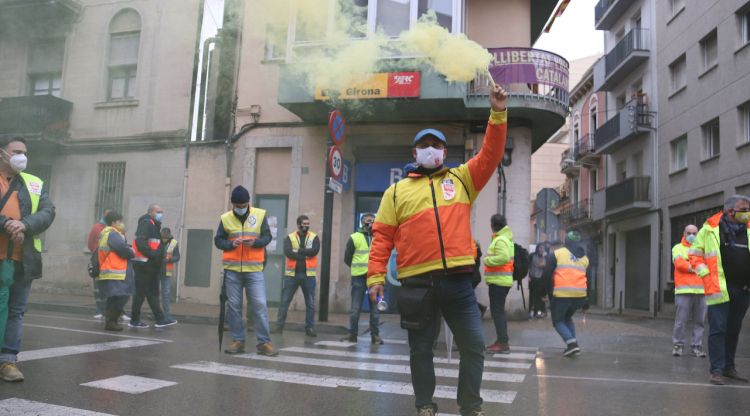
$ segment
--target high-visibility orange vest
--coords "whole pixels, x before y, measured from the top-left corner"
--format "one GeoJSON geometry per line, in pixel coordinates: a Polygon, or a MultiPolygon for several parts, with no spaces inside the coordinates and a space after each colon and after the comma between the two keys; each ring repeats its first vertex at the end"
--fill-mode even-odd
{"type": "Polygon", "coordinates": [[[693,271],[689,261],[689,251],[690,245],[683,236],[683,240],[672,248],[672,258],[674,266],[674,274],[675,294],[693,294],[704,295],[704,290],[703,279],[693,271]]]}
{"type": "MultiPolygon", "coordinates": [[[[306,276],[315,278],[317,270],[317,256],[312,257],[307,257],[305,261],[306,269],[306,276]]],[[[285,276],[291,277],[295,276],[296,263],[297,259],[286,258],[285,276]]],[[[298,252],[301,244],[298,232],[294,232],[288,235],[289,240],[290,239],[293,251],[298,252]]],[[[316,237],[315,233],[308,231],[305,246],[307,248],[312,248],[313,242],[316,237]]]]}
{"type": "MultiPolygon", "coordinates": [[[[171,239],[166,249],[166,260],[172,260],[174,251],[177,246],[177,242],[175,239],[171,239]]],[[[165,277],[172,277],[174,272],[175,263],[167,262],[165,266],[165,277]]]]}
{"type": "Polygon", "coordinates": [[[111,232],[120,233],[111,226],[107,226],[101,231],[98,248],[98,258],[100,269],[100,273],[97,280],[126,280],[127,260],[123,258],[110,248],[108,242],[109,237],[111,232]]]}
{"type": "MultiPolygon", "coordinates": [[[[136,239],[133,239],[132,243],[132,247],[135,254],[135,257],[131,260],[141,262],[147,262],[148,258],[143,254],[139,250],[136,244],[136,239]]],[[[147,238],[147,244],[152,251],[157,251],[161,242],[159,238],[147,238]]],[[[150,223],[154,224],[153,218],[150,223]]]]}
{"type": "Polygon", "coordinates": [[[578,258],[573,255],[567,248],[563,247],[554,251],[554,253],[557,263],[553,276],[554,281],[553,296],[561,298],[583,298],[587,296],[587,289],[586,270],[589,264],[589,259],[585,256],[578,258]]]}
{"type": "MultiPolygon", "coordinates": [[[[250,238],[259,238],[261,233],[261,227],[266,214],[265,210],[253,207],[249,209],[249,212],[244,224],[237,218],[233,211],[228,211],[221,216],[222,225],[230,241],[239,240],[244,240],[250,238]]],[[[240,272],[259,272],[263,270],[263,265],[265,258],[265,251],[263,247],[251,247],[241,244],[231,250],[224,251],[222,258],[224,269],[240,272]]]]}

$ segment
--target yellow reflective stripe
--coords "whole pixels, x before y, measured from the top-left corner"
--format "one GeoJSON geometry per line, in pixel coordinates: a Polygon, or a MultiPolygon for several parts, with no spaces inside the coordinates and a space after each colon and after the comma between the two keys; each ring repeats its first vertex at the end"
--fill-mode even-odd
{"type": "Polygon", "coordinates": [[[485,276],[489,277],[494,276],[512,276],[513,274],[513,272],[485,272],[485,276]]]}
{"type": "Polygon", "coordinates": [[[717,256],[717,252],[716,250],[712,250],[712,251],[705,253],[704,257],[707,259],[716,257],[717,256]]]}
{"type": "Polygon", "coordinates": [[[703,251],[698,249],[691,248],[687,250],[689,255],[699,256],[703,256],[704,254],[704,252],[703,251]]]}
{"type": "Polygon", "coordinates": [[[359,267],[367,267],[368,265],[368,263],[352,263],[351,266],[352,268],[359,267]]]}
{"type": "Polygon", "coordinates": [[[369,250],[355,250],[354,254],[369,254],[369,250]]]}

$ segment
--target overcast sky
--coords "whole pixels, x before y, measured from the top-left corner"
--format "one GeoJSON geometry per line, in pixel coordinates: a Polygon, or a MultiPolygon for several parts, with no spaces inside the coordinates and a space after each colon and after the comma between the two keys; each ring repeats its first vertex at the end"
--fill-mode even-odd
{"type": "Polygon", "coordinates": [[[562,16],[556,19],[549,33],[543,33],[539,40],[534,46],[534,48],[546,50],[559,54],[569,61],[603,52],[603,32],[594,29],[594,11],[597,0],[571,0],[562,16]]]}

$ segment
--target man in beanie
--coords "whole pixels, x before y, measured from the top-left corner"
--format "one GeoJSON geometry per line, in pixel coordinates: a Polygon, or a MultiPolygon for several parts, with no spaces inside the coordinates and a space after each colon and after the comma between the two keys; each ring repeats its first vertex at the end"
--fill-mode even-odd
{"type": "Polygon", "coordinates": [[[257,340],[257,353],[263,355],[274,356],[278,354],[271,343],[269,333],[269,324],[263,268],[265,257],[265,248],[273,239],[267,220],[265,210],[250,206],[250,195],[247,189],[238,185],[232,192],[231,199],[233,209],[223,214],[215,236],[215,246],[223,252],[224,283],[228,300],[228,319],[232,342],[224,353],[231,354],[243,353],[245,349],[245,327],[242,320],[243,298],[243,289],[248,299],[250,313],[253,318],[257,340]]]}

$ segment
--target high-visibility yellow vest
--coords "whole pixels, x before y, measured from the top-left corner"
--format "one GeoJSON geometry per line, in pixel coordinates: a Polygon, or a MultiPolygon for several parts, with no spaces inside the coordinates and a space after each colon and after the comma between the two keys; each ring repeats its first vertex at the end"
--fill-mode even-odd
{"type": "MultiPolygon", "coordinates": [[[[307,257],[305,261],[306,269],[306,277],[316,277],[317,271],[317,256],[307,257]]],[[[290,277],[294,277],[297,260],[286,257],[285,271],[284,275],[290,277]]],[[[300,241],[298,232],[294,232],[287,235],[291,242],[293,252],[298,252],[300,248],[300,241]]],[[[307,238],[305,244],[305,248],[311,248],[316,237],[315,233],[308,231],[307,234],[307,238]]]]}
{"type": "Polygon", "coordinates": [[[561,298],[585,298],[587,295],[587,289],[586,270],[589,264],[589,260],[587,256],[579,258],[575,257],[567,248],[563,247],[554,251],[554,253],[557,263],[553,276],[554,281],[553,296],[561,298]]]}
{"type": "MultiPolygon", "coordinates": [[[[30,197],[31,203],[31,214],[35,214],[38,210],[39,203],[43,187],[43,181],[39,178],[33,175],[21,171],[20,175],[24,182],[30,197]]],[[[34,236],[34,247],[38,252],[42,253],[42,241],[38,236],[34,236]]]]}
{"type": "Polygon", "coordinates": [[[110,248],[108,241],[111,232],[122,234],[111,226],[107,226],[101,231],[98,248],[98,257],[100,268],[100,273],[97,280],[126,280],[127,260],[123,258],[110,248]]]}
{"type": "Polygon", "coordinates": [[[488,249],[487,255],[484,257],[485,271],[485,278],[487,283],[499,286],[511,287],[513,283],[514,259],[514,254],[515,248],[513,242],[513,235],[509,227],[506,226],[502,229],[493,235],[493,240],[488,249]]]}
{"type": "MultiPolygon", "coordinates": [[[[174,251],[177,246],[177,242],[175,239],[171,239],[166,249],[166,260],[172,260],[174,251]]],[[[165,268],[165,277],[172,277],[174,271],[175,263],[166,263],[165,268]]]]}
{"type": "MultiPolygon", "coordinates": [[[[230,241],[239,240],[245,240],[251,238],[259,239],[261,232],[261,227],[266,214],[265,210],[259,208],[251,207],[244,224],[237,218],[233,211],[228,211],[221,216],[222,225],[230,241]]],[[[224,251],[222,257],[223,269],[240,272],[258,272],[263,270],[263,265],[265,257],[265,251],[263,247],[251,247],[241,244],[231,250],[224,251]]]]}
{"type": "Polygon", "coordinates": [[[370,246],[364,234],[360,232],[354,232],[350,237],[353,242],[355,250],[352,260],[351,267],[351,276],[359,276],[366,275],[368,270],[368,266],[370,246]]]}

